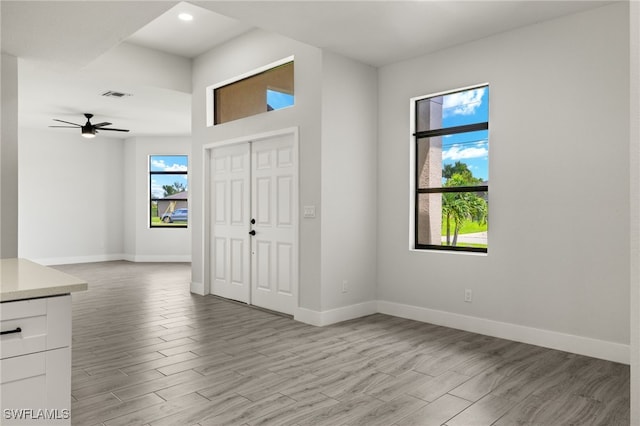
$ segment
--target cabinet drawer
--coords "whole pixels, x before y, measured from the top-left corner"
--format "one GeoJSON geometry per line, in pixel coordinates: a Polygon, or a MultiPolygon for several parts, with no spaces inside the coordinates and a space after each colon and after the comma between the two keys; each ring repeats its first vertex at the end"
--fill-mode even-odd
{"type": "Polygon", "coordinates": [[[2,409],[0,424],[23,425],[68,425],[70,414],[70,361],[71,357],[69,348],[64,348],[0,360],[0,405],[2,409]],[[40,418],[29,418],[34,412],[45,410],[54,417],[40,418]],[[24,410],[32,410],[21,418],[19,413],[24,410]]]}
{"type": "Polygon", "coordinates": [[[53,349],[70,346],[71,338],[71,299],[69,295],[65,296],[10,302],[0,303],[0,330],[3,332],[21,330],[8,334],[0,335],[0,359],[13,357],[53,349]]]}

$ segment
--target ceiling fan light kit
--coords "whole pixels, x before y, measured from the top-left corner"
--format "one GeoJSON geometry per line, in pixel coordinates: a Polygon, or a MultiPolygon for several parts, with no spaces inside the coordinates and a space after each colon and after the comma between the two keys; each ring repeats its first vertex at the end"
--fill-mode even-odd
{"type": "Polygon", "coordinates": [[[88,138],[94,138],[95,136],[95,129],[89,126],[82,126],[82,128],[81,132],[83,137],[88,138]]]}
{"type": "Polygon", "coordinates": [[[57,119],[52,119],[55,121],[71,125],[69,126],[50,126],[48,127],[63,128],[81,128],[81,135],[86,138],[94,138],[98,132],[98,130],[103,131],[107,131],[130,132],[126,129],[106,128],[113,123],[105,122],[96,124],[92,124],[90,120],[93,116],[93,114],[86,113],[83,115],[87,118],[87,122],[83,125],[78,124],[65,121],[57,119]]]}

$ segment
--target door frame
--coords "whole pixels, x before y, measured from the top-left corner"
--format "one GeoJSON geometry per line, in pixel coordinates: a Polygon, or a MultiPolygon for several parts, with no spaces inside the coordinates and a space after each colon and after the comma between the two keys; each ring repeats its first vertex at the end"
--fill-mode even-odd
{"type": "MultiPolygon", "coordinates": [[[[299,268],[299,212],[300,208],[299,183],[299,127],[291,127],[278,130],[243,136],[218,142],[210,143],[203,145],[202,157],[203,177],[202,207],[203,213],[203,234],[202,242],[204,295],[211,294],[213,288],[210,275],[211,267],[211,255],[210,250],[212,226],[211,221],[211,165],[211,154],[215,148],[244,143],[256,143],[280,136],[291,135],[293,140],[294,173],[295,173],[294,188],[297,204],[293,210],[294,234],[293,238],[294,244],[293,274],[295,281],[292,290],[294,302],[295,300],[294,313],[299,309],[299,281],[300,277],[299,268]]],[[[250,224],[247,224],[247,233],[250,229],[250,224]]]]}

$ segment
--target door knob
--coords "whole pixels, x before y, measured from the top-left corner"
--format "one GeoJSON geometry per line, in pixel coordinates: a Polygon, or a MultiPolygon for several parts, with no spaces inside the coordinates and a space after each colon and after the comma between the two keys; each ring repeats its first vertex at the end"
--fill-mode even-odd
{"type": "Polygon", "coordinates": [[[255,218],[252,218],[251,220],[251,224],[255,224],[256,222],[255,218]]]}
{"type": "Polygon", "coordinates": [[[256,234],[256,231],[254,230],[252,230],[248,233],[253,236],[256,234]]]}

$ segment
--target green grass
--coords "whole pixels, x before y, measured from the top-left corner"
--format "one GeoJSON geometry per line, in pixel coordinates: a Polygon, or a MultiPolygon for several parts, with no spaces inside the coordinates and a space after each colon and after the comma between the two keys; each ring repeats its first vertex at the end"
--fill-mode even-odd
{"type": "MultiPolygon", "coordinates": [[[[487,231],[488,227],[487,223],[482,224],[478,222],[474,221],[465,221],[462,226],[459,232],[459,235],[462,234],[474,233],[487,231]]],[[[441,232],[442,237],[446,235],[446,224],[445,220],[443,220],[441,232]]],[[[453,220],[450,224],[450,231],[452,237],[453,235],[455,226],[455,222],[453,220]]]]}
{"type": "Polygon", "coordinates": [[[169,223],[162,222],[159,217],[152,217],[151,220],[151,225],[155,227],[184,227],[188,223],[185,221],[169,223]]]}
{"type": "MultiPolygon", "coordinates": [[[[460,243],[460,242],[455,246],[457,247],[461,247],[488,248],[488,245],[486,244],[470,243],[460,243]]],[[[450,246],[444,242],[440,245],[445,246],[450,246]]]]}

